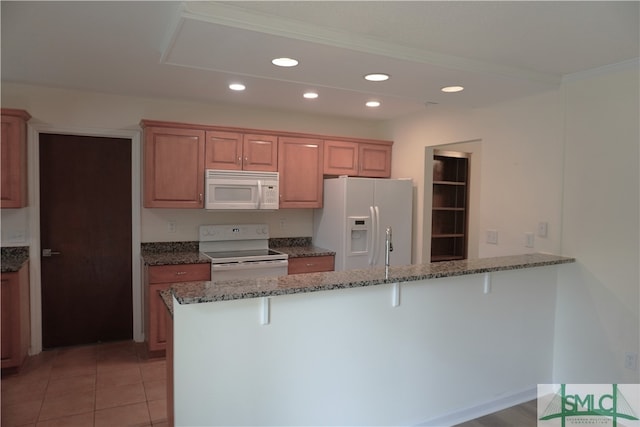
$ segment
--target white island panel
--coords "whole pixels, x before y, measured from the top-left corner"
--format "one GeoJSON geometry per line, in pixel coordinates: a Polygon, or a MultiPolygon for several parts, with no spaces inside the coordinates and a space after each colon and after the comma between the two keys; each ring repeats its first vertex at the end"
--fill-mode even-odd
{"type": "Polygon", "coordinates": [[[174,334],[175,421],[177,426],[212,425],[414,425],[424,423],[498,399],[534,394],[537,383],[551,383],[557,265],[491,273],[491,291],[486,294],[484,274],[405,282],[400,284],[400,305],[393,307],[393,284],[277,296],[271,297],[269,324],[262,325],[262,299],[255,298],[182,305],[174,302],[174,334]]]}

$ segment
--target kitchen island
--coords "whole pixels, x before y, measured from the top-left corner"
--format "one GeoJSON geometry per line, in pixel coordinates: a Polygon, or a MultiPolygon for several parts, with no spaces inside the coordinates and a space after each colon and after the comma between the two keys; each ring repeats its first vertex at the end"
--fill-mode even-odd
{"type": "Polygon", "coordinates": [[[557,270],[575,259],[543,254],[525,255],[392,267],[387,279],[383,268],[222,282],[189,282],[172,285],[165,298],[172,310],[172,390],[175,425],[445,425],[473,411],[515,404],[535,397],[535,385],[552,381],[556,282],[557,270]]]}

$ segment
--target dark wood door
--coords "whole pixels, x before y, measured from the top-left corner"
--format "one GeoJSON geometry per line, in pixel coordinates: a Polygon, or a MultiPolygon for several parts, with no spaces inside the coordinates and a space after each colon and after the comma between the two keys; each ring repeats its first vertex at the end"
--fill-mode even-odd
{"type": "Polygon", "coordinates": [[[43,348],[49,348],[132,338],[132,304],[131,221],[132,217],[131,194],[131,140],[127,139],[47,134],[41,134],[39,143],[40,155],[40,213],[42,284],[42,310],[43,348]],[[43,252],[49,250],[53,253],[49,257],[43,252]]]}

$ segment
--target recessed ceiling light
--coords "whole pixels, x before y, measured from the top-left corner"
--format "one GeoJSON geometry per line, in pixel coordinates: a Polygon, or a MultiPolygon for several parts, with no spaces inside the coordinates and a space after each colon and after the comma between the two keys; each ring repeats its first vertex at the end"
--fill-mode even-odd
{"type": "Polygon", "coordinates": [[[364,76],[365,80],[377,82],[388,80],[391,77],[387,74],[383,73],[372,73],[364,76]]]}
{"type": "Polygon", "coordinates": [[[314,92],[307,92],[303,94],[303,97],[307,99],[315,99],[319,97],[318,93],[314,92]]]}
{"type": "Polygon", "coordinates": [[[283,57],[281,58],[276,58],[272,60],[272,64],[282,67],[293,67],[299,64],[297,60],[292,58],[283,57]]]}
{"type": "Polygon", "coordinates": [[[365,105],[372,108],[378,107],[382,104],[378,101],[367,101],[365,105]]]}
{"type": "Polygon", "coordinates": [[[236,91],[242,91],[246,89],[245,85],[238,83],[234,83],[229,85],[229,89],[236,91]]]}
{"type": "Polygon", "coordinates": [[[441,90],[442,92],[451,93],[459,92],[465,89],[461,86],[446,86],[448,87],[443,87],[441,90]]]}

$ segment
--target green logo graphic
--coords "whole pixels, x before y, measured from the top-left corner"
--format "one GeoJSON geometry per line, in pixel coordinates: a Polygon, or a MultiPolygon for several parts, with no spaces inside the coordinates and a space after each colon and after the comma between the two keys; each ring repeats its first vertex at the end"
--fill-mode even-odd
{"type": "Polygon", "coordinates": [[[539,420],[544,421],[560,418],[561,426],[565,427],[567,419],[573,419],[578,424],[591,424],[599,417],[603,417],[602,421],[611,419],[613,427],[617,427],[618,419],[635,420],[639,420],[629,403],[619,389],[617,384],[612,384],[612,392],[598,395],[593,393],[589,394],[567,394],[566,389],[566,384],[561,384],[560,392],[555,394],[550,403],[548,404],[539,420]]]}

